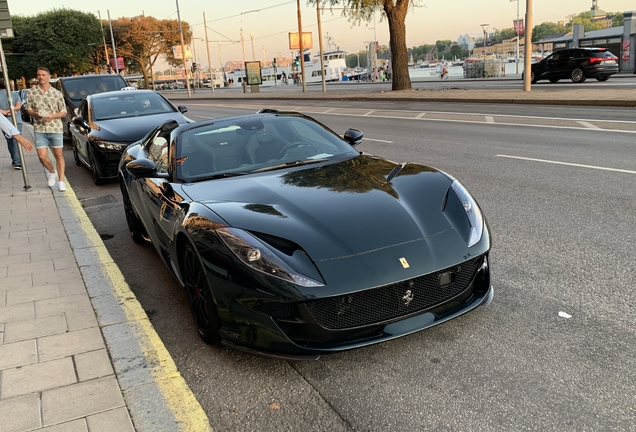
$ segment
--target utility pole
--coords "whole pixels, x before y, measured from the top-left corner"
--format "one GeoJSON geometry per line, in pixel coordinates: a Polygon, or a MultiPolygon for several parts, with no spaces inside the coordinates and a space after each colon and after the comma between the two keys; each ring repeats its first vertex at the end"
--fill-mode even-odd
{"type": "Polygon", "coordinates": [[[320,0],[316,0],[317,20],[318,28],[319,46],[319,50],[321,70],[322,84],[322,91],[326,93],[326,82],[324,64],[324,54],[323,45],[322,30],[320,12],[320,0]]]}
{"type": "Polygon", "coordinates": [[[106,43],[105,38],[104,30],[100,11],[98,11],[98,15],[103,38],[103,42],[105,53],[105,57],[107,65],[107,70],[111,70],[108,65],[109,65],[109,59],[107,47],[106,43]]]}
{"type": "Polygon", "coordinates": [[[176,0],[177,13],[178,19],[178,24],[180,36],[181,50],[182,56],[182,60],[184,71],[186,88],[187,90],[188,98],[191,98],[190,86],[187,67],[186,53],[185,48],[183,33],[180,17],[179,4],[178,0],[176,0]]]}
{"type": "Polygon", "coordinates": [[[304,46],[303,41],[302,22],[300,4],[300,0],[297,0],[298,29],[299,33],[299,44],[300,56],[301,70],[301,74],[303,93],[307,92],[306,91],[305,69],[304,58],[304,46]]]}
{"type": "Polygon", "coordinates": [[[118,58],[117,58],[115,42],[113,34],[111,18],[110,17],[109,10],[107,10],[107,12],[109,23],[111,37],[111,41],[114,55],[114,60],[116,72],[118,74],[120,73],[118,63],[118,58]]]}
{"type": "Polygon", "coordinates": [[[242,84],[243,92],[246,93],[247,86],[247,82],[246,61],[245,55],[244,40],[244,33],[242,27],[240,30],[241,43],[242,53],[243,65],[243,69],[245,74],[242,78],[242,84]]]}
{"type": "Polygon", "coordinates": [[[516,74],[519,74],[519,60],[520,40],[519,42],[520,37],[520,33],[519,31],[520,27],[519,20],[519,0],[510,0],[511,2],[516,1],[517,3],[517,19],[515,27],[516,39],[516,74]]]}
{"type": "Polygon", "coordinates": [[[532,26],[533,22],[532,7],[532,0],[527,0],[526,6],[527,8],[526,12],[525,33],[525,43],[524,66],[524,91],[529,92],[531,91],[531,78],[532,70],[531,72],[532,54],[532,26]]]}
{"type": "Polygon", "coordinates": [[[255,61],[255,57],[254,40],[254,33],[250,33],[251,42],[252,54],[252,61],[255,61]]]}
{"type": "Polygon", "coordinates": [[[212,72],[212,68],[211,61],[209,45],[207,29],[207,25],[206,21],[205,12],[203,12],[203,16],[205,33],[206,48],[207,52],[208,64],[208,68],[209,74],[212,93],[214,93],[214,89],[215,85],[212,72]]]}

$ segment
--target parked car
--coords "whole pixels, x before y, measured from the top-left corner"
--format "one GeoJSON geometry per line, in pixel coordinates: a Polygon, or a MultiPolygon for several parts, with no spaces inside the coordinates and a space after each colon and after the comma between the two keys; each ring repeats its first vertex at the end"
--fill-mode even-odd
{"type": "Polygon", "coordinates": [[[62,92],[66,106],[66,115],[62,120],[65,126],[63,131],[65,138],[70,138],[70,124],[72,120],[77,114],[76,110],[84,98],[89,95],[110,91],[117,91],[124,88],[128,85],[122,76],[117,74],[94,74],[92,75],[70,76],[51,79],[50,82],[55,88],[62,92]]]}
{"type": "Polygon", "coordinates": [[[538,62],[532,63],[532,69],[531,82],[535,83],[540,80],[546,79],[553,83],[557,82],[561,79],[570,79],[575,83],[581,83],[585,82],[587,78],[595,78],[599,81],[607,81],[611,75],[618,73],[619,69],[617,57],[605,48],[569,48],[555,51],[550,55],[538,62]]]}
{"type": "MultiPolygon", "coordinates": [[[[489,254],[491,244],[489,228],[476,201],[456,179],[432,167],[411,163],[397,163],[357,151],[354,146],[362,141],[362,132],[349,128],[342,138],[315,120],[301,114],[267,109],[257,114],[216,119],[181,125],[173,121],[165,123],[125,150],[119,166],[119,178],[130,235],[138,243],[150,242],[186,293],[198,332],[207,343],[219,343],[254,354],[284,358],[307,358],[381,342],[430,327],[489,303],[493,298],[489,254]]],[[[156,270],[147,268],[149,278],[156,270]]]]}
{"type": "Polygon", "coordinates": [[[178,125],[190,121],[182,114],[188,111],[185,106],[176,107],[159,93],[149,90],[131,90],[95,94],[88,96],[80,103],[78,116],[74,118],[70,128],[74,158],[77,165],[85,165],[91,170],[95,184],[101,184],[105,179],[117,177],[117,168],[123,151],[130,144],[139,140],[151,130],[168,120],[175,120],[178,125]]]}

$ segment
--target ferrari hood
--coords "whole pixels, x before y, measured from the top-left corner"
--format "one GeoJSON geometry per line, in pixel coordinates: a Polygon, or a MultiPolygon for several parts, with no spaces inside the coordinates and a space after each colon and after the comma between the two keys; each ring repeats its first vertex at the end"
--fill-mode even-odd
{"type": "Polygon", "coordinates": [[[341,259],[409,245],[426,244],[427,240],[453,229],[442,211],[443,202],[451,181],[446,175],[430,167],[414,164],[400,165],[374,156],[363,155],[334,164],[263,173],[184,185],[183,191],[193,200],[205,205],[234,227],[258,233],[263,233],[287,239],[301,246],[315,262],[341,259]],[[387,177],[396,168],[398,173],[387,182],[387,177]]]}

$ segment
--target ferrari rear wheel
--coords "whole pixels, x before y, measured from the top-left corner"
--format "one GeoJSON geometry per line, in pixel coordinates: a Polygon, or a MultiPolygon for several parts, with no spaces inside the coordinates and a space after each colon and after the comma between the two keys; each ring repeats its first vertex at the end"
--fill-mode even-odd
{"type": "Polygon", "coordinates": [[[124,208],[126,219],[130,234],[134,242],[139,244],[143,244],[146,242],[146,238],[144,235],[145,231],[141,222],[135,214],[131,204],[129,195],[124,185],[120,183],[120,186],[122,194],[124,208]]]}
{"type": "Polygon", "coordinates": [[[220,320],[204,273],[197,253],[191,244],[187,244],[184,249],[182,261],[182,274],[190,308],[192,314],[200,336],[207,344],[217,345],[222,341],[219,333],[220,327],[220,320]]]}

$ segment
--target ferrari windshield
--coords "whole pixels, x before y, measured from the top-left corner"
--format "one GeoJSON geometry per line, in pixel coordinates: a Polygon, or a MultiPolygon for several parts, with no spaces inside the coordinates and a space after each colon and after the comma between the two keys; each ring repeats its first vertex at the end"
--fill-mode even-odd
{"type": "Polygon", "coordinates": [[[177,140],[176,156],[177,160],[177,176],[186,182],[228,177],[230,173],[241,175],[321,162],[355,156],[360,154],[334,133],[319,123],[303,116],[289,116],[259,115],[257,116],[228,119],[194,128],[180,134],[177,140]]]}

